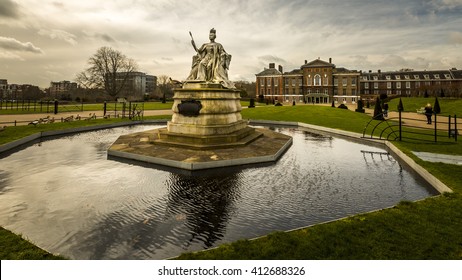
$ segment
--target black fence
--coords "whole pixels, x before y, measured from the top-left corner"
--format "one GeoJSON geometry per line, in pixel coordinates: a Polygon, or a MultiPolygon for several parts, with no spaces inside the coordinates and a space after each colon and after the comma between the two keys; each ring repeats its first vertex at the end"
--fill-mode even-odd
{"type": "Polygon", "coordinates": [[[84,104],[75,102],[55,101],[24,100],[0,100],[0,111],[2,110],[17,111],[18,114],[25,113],[52,113],[56,114],[59,112],[74,112],[83,111],[84,104]]]}
{"type": "Polygon", "coordinates": [[[1,127],[6,126],[31,125],[37,126],[38,125],[59,122],[68,122],[80,120],[84,120],[118,118],[127,118],[131,120],[143,120],[144,114],[144,102],[105,102],[99,106],[92,106],[91,109],[84,111],[84,103],[75,103],[52,101],[45,101],[29,102],[25,101],[24,104],[8,101],[0,101],[0,110],[11,110],[16,111],[23,116],[28,116],[23,112],[28,111],[31,113],[46,113],[51,115],[37,119],[35,119],[24,117],[19,120],[6,121],[0,122],[1,127]],[[59,113],[69,113],[64,116],[55,116],[59,113]]]}
{"type": "Polygon", "coordinates": [[[405,117],[399,112],[399,116],[385,119],[382,114],[373,117],[366,125],[363,131],[363,138],[377,139],[382,140],[401,141],[404,139],[418,141],[436,142],[444,140],[444,141],[453,138],[456,142],[459,134],[457,119],[456,115],[453,116],[449,115],[445,121],[438,120],[438,114],[432,114],[430,123],[427,119],[421,119],[405,117]]]}

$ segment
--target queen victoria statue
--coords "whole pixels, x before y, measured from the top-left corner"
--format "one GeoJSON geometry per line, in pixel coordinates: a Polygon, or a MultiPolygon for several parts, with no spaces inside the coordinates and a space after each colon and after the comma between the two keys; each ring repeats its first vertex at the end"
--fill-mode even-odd
{"type": "Polygon", "coordinates": [[[193,56],[192,66],[191,71],[186,81],[186,82],[197,81],[209,83],[219,83],[225,88],[235,88],[234,84],[228,79],[228,71],[231,59],[231,55],[226,52],[220,43],[215,42],[216,34],[216,30],[212,28],[210,31],[209,36],[210,42],[204,44],[198,49],[191,34],[191,42],[194,49],[196,50],[197,54],[193,56]]]}

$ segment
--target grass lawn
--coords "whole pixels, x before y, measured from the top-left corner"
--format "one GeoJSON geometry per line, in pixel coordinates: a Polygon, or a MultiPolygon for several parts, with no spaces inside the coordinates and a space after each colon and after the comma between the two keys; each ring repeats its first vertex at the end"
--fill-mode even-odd
{"type": "MultiPolygon", "coordinates": [[[[181,254],[180,259],[462,259],[462,175],[462,166],[438,163],[425,162],[415,157],[410,151],[417,150],[462,155],[462,142],[442,142],[434,143],[410,141],[393,142],[400,149],[452,189],[454,193],[446,194],[416,202],[403,202],[392,208],[360,215],[291,232],[277,232],[255,240],[242,240],[221,246],[216,249],[202,252],[181,254]]],[[[367,115],[327,106],[265,106],[242,110],[243,119],[260,119],[301,122],[361,133],[365,125],[371,119],[367,115]]],[[[21,249],[16,247],[15,242],[5,242],[1,243],[9,253],[3,257],[8,259],[23,258],[41,259],[41,256],[27,256],[20,254],[21,249]]],[[[10,142],[16,132],[12,129],[24,129],[21,133],[21,137],[35,132],[40,127],[34,128],[29,126],[24,128],[10,128],[0,133],[0,143],[10,142]],[[3,139],[1,134],[8,134],[3,139]]],[[[55,125],[79,125],[75,123],[53,124],[55,125]]],[[[65,127],[51,127],[48,129],[60,129],[65,127]]],[[[12,235],[0,230],[0,234],[12,235]]],[[[116,121],[116,119],[111,119],[102,121],[116,121]]]]}
{"type": "MultiPolygon", "coordinates": [[[[439,103],[441,108],[441,115],[457,115],[459,118],[462,117],[462,99],[438,98],[439,103]]],[[[415,112],[422,107],[424,107],[429,103],[434,107],[435,102],[435,98],[431,97],[427,98],[420,97],[416,97],[408,98],[404,97],[400,99],[403,101],[404,112],[415,112]]],[[[390,111],[397,111],[398,104],[399,102],[399,98],[396,98],[388,102],[390,111]]]]}

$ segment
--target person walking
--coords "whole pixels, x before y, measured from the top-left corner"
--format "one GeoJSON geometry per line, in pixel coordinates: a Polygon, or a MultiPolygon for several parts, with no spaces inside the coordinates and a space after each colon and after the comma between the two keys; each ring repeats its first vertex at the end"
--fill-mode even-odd
{"type": "Polygon", "coordinates": [[[427,118],[427,124],[431,124],[432,122],[432,116],[433,112],[432,107],[430,103],[428,103],[425,108],[425,114],[427,118]]]}
{"type": "Polygon", "coordinates": [[[383,115],[384,117],[388,117],[388,110],[389,108],[388,103],[384,103],[383,106],[383,115]]]}

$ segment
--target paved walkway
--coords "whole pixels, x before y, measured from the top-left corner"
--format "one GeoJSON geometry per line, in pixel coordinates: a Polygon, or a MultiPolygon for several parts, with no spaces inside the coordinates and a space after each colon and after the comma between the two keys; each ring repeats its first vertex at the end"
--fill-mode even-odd
{"type": "Polygon", "coordinates": [[[414,154],[421,159],[425,161],[436,162],[440,162],[444,163],[462,165],[462,156],[456,155],[434,154],[436,153],[420,152],[412,151],[413,155],[414,154]]]}

